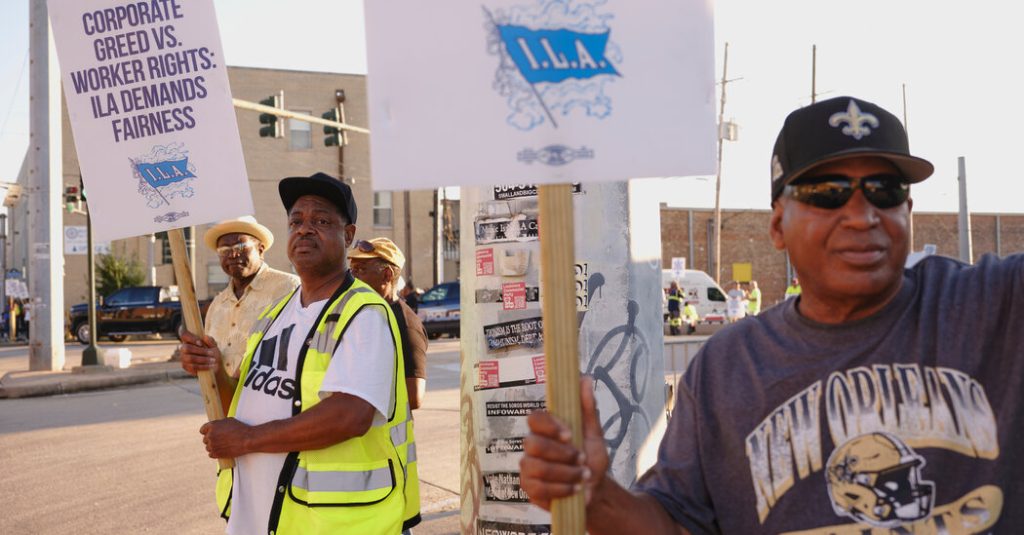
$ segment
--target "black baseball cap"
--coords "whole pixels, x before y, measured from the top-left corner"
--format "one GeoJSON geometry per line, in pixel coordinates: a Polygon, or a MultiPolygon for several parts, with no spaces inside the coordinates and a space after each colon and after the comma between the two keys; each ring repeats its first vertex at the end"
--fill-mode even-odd
{"type": "Polygon", "coordinates": [[[784,187],[817,166],[851,157],[876,156],[890,161],[910,183],[922,182],[934,172],[933,164],[924,159],[910,155],[907,134],[897,117],[875,104],[852,97],[844,96],[822,101],[794,111],[788,115],[775,143],[771,164],[772,187],[771,194],[772,201],[778,198],[784,187]]]}
{"type": "Polygon", "coordinates": [[[356,224],[357,207],[350,187],[342,181],[323,172],[319,172],[307,177],[290,177],[282,179],[279,183],[279,193],[287,213],[300,197],[306,195],[313,195],[322,197],[333,203],[350,224],[356,224]]]}

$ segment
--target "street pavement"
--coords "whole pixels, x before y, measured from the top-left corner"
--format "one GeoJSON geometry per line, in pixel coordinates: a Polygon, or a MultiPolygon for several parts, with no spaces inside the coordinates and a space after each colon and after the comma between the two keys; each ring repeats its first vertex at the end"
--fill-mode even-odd
{"type": "MultiPolygon", "coordinates": [[[[30,372],[26,345],[0,345],[0,465],[5,483],[0,490],[0,533],[221,533],[224,527],[214,504],[215,462],[207,457],[197,430],[206,420],[198,382],[180,370],[179,363],[171,360],[177,342],[150,340],[103,345],[131,351],[131,366],[124,369],[93,366],[86,374],[79,370],[83,346],[76,343],[65,345],[66,362],[63,370],[30,372]]],[[[421,484],[423,522],[414,531],[420,535],[459,533],[460,448],[459,387],[460,360],[458,339],[431,340],[428,356],[428,393],[423,406],[414,412],[421,484]]],[[[673,387],[706,336],[665,336],[665,380],[673,387]]]]}
{"type": "MultiPolygon", "coordinates": [[[[206,418],[197,381],[181,372],[177,362],[168,361],[177,344],[169,341],[139,341],[106,346],[131,350],[131,367],[78,373],[70,371],[81,363],[81,344],[67,344],[65,370],[28,373],[27,346],[0,346],[0,399],[0,422],[0,467],[5,477],[0,495],[0,533],[221,533],[225,527],[214,506],[215,462],[206,456],[198,430],[206,418]]],[[[415,412],[423,521],[414,531],[419,535],[459,533],[459,489],[460,481],[459,434],[459,340],[432,340],[428,354],[428,393],[422,407],[415,412]]]]}

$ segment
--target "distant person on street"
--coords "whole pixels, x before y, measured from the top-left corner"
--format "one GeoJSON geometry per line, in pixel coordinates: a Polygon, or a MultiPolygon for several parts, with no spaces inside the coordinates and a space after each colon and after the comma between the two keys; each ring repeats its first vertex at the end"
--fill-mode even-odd
{"type": "Polygon", "coordinates": [[[683,293],[677,281],[673,280],[670,284],[667,294],[667,306],[669,317],[670,335],[679,335],[683,321],[682,318],[682,309],[683,293]]]}
{"type": "Polygon", "coordinates": [[[22,306],[23,314],[23,333],[26,340],[30,338],[30,329],[32,318],[32,313],[34,305],[30,299],[25,299],[22,306]]]}
{"type": "Polygon", "coordinates": [[[761,292],[756,281],[752,280],[750,283],[750,289],[746,292],[746,296],[748,305],[747,310],[748,315],[755,316],[759,314],[761,310],[761,292]]]}
{"type": "Polygon", "coordinates": [[[244,355],[248,336],[263,310],[294,290],[299,284],[298,276],[268,267],[263,255],[274,244],[274,237],[270,230],[250,216],[240,218],[219,222],[205,232],[204,241],[208,248],[216,252],[222,269],[229,278],[229,285],[216,295],[207,310],[204,327],[207,335],[217,343],[228,375],[233,377],[244,355]]]}
{"type": "Polygon", "coordinates": [[[422,292],[418,289],[410,278],[402,290],[400,296],[413,311],[418,311],[419,299],[422,292]]]}
{"type": "Polygon", "coordinates": [[[683,322],[687,325],[687,330],[686,334],[694,334],[696,327],[700,320],[699,315],[692,301],[686,301],[682,311],[683,322]]]}
{"type": "Polygon", "coordinates": [[[608,476],[609,455],[597,413],[592,380],[582,381],[583,448],[573,447],[568,427],[543,410],[530,414],[521,463],[521,486],[533,503],[548,509],[552,500],[583,490],[587,500],[587,530],[593,535],[633,533],[820,534],[887,533],[1018,533],[1024,525],[1024,464],[1017,459],[1024,412],[1024,254],[984,257],[973,265],[933,255],[906,269],[912,185],[932,175],[933,165],[909,153],[906,131],[894,115],[869,102],[848,96],[818,102],[789,114],[777,139],[772,157],[770,238],[777,249],[786,251],[804,287],[801,295],[716,333],[703,346],[685,374],[655,464],[629,491],[608,476]]]}
{"type": "Polygon", "coordinates": [[[213,370],[228,417],[204,424],[200,430],[210,458],[234,458],[235,468],[219,472],[217,487],[218,508],[226,519],[229,535],[270,534],[398,533],[419,522],[419,487],[415,467],[415,446],[397,321],[388,304],[370,287],[353,277],[348,267],[347,250],[354,240],[357,211],[351,188],[343,182],[320,172],[311,176],[284,178],[278,188],[288,219],[288,254],[302,285],[262,313],[248,339],[246,354],[233,378],[220,365],[222,354],[210,336],[200,339],[186,331],[182,333],[182,365],[187,371],[213,370]]]}
{"type": "Polygon", "coordinates": [[[785,299],[788,300],[796,297],[800,295],[802,290],[800,284],[798,277],[793,277],[790,284],[785,291],[785,299]]]}
{"type": "Polygon", "coordinates": [[[730,323],[734,323],[745,317],[746,313],[746,306],[745,295],[740,282],[734,281],[731,288],[727,293],[727,318],[730,323]]]}
{"type": "Polygon", "coordinates": [[[428,338],[421,319],[417,315],[397,294],[396,286],[405,263],[404,253],[386,236],[369,240],[358,240],[349,255],[353,275],[367,284],[381,295],[390,305],[398,323],[402,341],[407,387],[411,407],[416,410],[420,407],[425,396],[426,380],[426,354],[428,343],[428,338]]]}

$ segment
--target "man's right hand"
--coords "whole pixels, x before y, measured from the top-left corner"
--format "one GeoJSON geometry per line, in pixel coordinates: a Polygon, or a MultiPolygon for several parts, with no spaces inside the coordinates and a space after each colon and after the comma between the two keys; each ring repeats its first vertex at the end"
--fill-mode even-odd
{"type": "Polygon", "coordinates": [[[521,485],[529,497],[530,501],[546,510],[550,510],[551,500],[569,496],[584,489],[588,504],[595,490],[599,490],[609,466],[609,458],[597,412],[592,377],[583,377],[580,385],[581,395],[583,440],[582,451],[572,445],[570,429],[547,411],[536,411],[530,414],[527,421],[531,432],[524,440],[524,454],[520,461],[521,485]]]}
{"type": "Polygon", "coordinates": [[[216,371],[221,368],[221,355],[215,340],[209,336],[199,337],[187,330],[182,329],[178,335],[181,341],[180,350],[180,355],[182,368],[191,375],[195,375],[200,371],[216,371]]]}

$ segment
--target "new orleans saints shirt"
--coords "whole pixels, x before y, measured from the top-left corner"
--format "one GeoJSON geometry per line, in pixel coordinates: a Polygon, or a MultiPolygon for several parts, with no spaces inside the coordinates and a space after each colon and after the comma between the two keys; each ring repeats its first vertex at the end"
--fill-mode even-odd
{"type": "Polygon", "coordinates": [[[1017,460],[1015,439],[1024,427],[1024,254],[1002,259],[986,257],[973,267],[942,257],[929,257],[906,272],[898,296],[872,317],[842,325],[820,325],[799,315],[794,299],[738,323],[708,341],[686,375],[654,467],[637,482],[636,488],[655,497],[675,520],[695,533],[798,533],[802,534],[949,533],[1012,533],[1024,527],[1024,465],[1017,460]]]}

